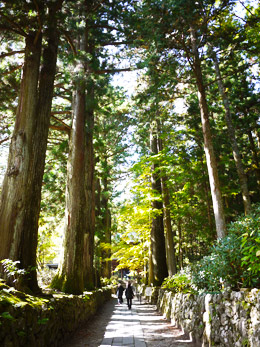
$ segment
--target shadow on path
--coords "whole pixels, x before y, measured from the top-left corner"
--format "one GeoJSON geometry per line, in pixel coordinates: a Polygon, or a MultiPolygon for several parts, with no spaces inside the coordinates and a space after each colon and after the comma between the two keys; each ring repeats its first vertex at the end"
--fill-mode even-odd
{"type": "Polygon", "coordinates": [[[113,298],[108,302],[98,311],[96,315],[79,328],[71,339],[62,344],[60,347],[107,347],[111,346],[146,347],[199,347],[200,345],[193,343],[187,334],[183,334],[181,330],[173,326],[160,315],[157,313],[155,305],[151,305],[134,300],[132,310],[128,310],[126,303],[118,306],[116,298],[113,298]]]}
{"type": "Polygon", "coordinates": [[[156,311],[156,305],[144,304],[136,304],[136,310],[140,319],[144,335],[145,340],[147,347],[161,347],[165,346],[170,347],[200,347],[201,345],[192,341],[189,334],[185,334],[182,330],[174,326],[161,315],[156,311]]]}

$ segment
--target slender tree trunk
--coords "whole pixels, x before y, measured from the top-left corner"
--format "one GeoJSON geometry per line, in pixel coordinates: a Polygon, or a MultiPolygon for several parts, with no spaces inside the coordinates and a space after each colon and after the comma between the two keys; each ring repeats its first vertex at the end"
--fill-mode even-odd
{"type": "MultiPolygon", "coordinates": [[[[164,221],[166,232],[166,239],[165,237],[166,245],[166,256],[168,271],[169,276],[173,276],[177,271],[175,251],[174,236],[174,234],[172,228],[170,210],[170,197],[169,190],[167,184],[167,177],[165,173],[164,171],[161,178],[162,188],[163,205],[164,213],[164,221]]],[[[163,150],[163,146],[162,139],[158,137],[158,150],[161,151],[163,150]]],[[[160,127],[159,123],[157,127],[160,127]]]]}
{"type": "Polygon", "coordinates": [[[182,239],[182,230],[181,219],[179,219],[177,225],[179,241],[179,265],[180,269],[183,269],[183,256],[182,239]]]}
{"type": "MultiPolygon", "coordinates": [[[[211,203],[209,190],[208,181],[204,181],[203,184],[204,189],[206,198],[207,212],[209,226],[211,233],[215,235],[214,227],[214,223],[212,219],[212,208],[211,203]]],[[[206,174],[204,171],[204,175],[206,176],[206,174]]]]}
{"type": "Polygon", "coordinates": [[[38,234],[38,221],[40,210],[41,190],[44,168],[51,109],[57,54],[58,39],[57,26],[57,13],[63,1],[57,1],[50,6],[46,34],[47,44],[43,52],[42,68],[39,76],[39,68],[41,53],[41,35],[36,39],[37,34],[26,37],[26,48],[22,82],[14,131],[10,147],[8,166],[3,185],[0,207],[0,218],[1,232],[0,255],[1,260],[7,258],[20,261],[20,267],[26,269],[28,273],[13,285],[18,289],[23,290],[39,291],[36,272],[36,253],[38,234]]]}
{"type": "MultiPolygon", "coordinates": [[[[153,268],[153,284],[157,286],[161,285],[163,281],[168,275],[166,260],[165,239],[164,233],[163,216],[163,205],[161,200],[153,199],[152,206],[157,215],[152,217],[151,236],[151,245],[153,268]]],[[[160,178],[158,172],[158,164],[152,163],[152,177],[151,179],[153,192],[162,197],[161,184],[160,178]]],[[[153,155],[158,154],[157,134],[155,130],[151,129],[151,141],[150,139],[151,147],[151,151],[153,155]]]]}
{"type": "Polygon", "coordinates": [[[226,227],[224,211],[222,198],[221,194],[216,161],[213,146],[211,133],[209,121],[209,116],[207,104],[206,97],[205,89],[202,76],[201,65],[197,44],[195,30],[191,27],[190,31],[191,33],[191,41],[194,60],[194,64],[193,67],[195,76],[198,90],[198,95],[201,117],[204,142],[204,148],[208,170],[212,197],[216,228],[218,238],[223,238],[226,234],[226,227]]]}
{"type": "Polygon", "coordinates": [[[169,276],[172,276],[177,273],[176,259],[175,252],[174,234],[172,228],[170,212],[170,198],[169,191],[167,185],[167,177],[165,176],[163,177],[162,178],[162,183],[163,201],[165,221],[166,233],[166,254],[168,269],[169,276]]]}
{"type": "Polygon", "coordinates": [[[249,140],[252,153],[253,159],[254,162],[256,167],[255,170],[257,181],[257,182],[260,187],[260,168],[258,156],[254,140],[252,134],[251,129],[248,129],[247,133],[248,135],[249,140]]]}
{"type": "Polygon", "coordinates": [[[218,79],[218,86],[223,102],[225,110],[225,118],[227,126],[229,138],[231,143],[233,154],[240,183],[240,187],[242,194],[243,201],[245,213],[246,215],[250,213],[251,209],[251,202],[248,188],[247,179],[244,169],[236,139],[235,132],[232,122],[232,118],[231,114],[229,101],[227,96],[225,90],[222,79],[217,56],[215,52],[211,50],[215,66],[216,75],[218,79]]]}
{"type": "Polygon", "coordinates": [[[111,214],[109,208],[109,202],[107,194],[108,190],[108,178],[109,172],[107,158],[106,155],[104,159],[105,171],[105,175],[103,179],[103,189],[101,202],[102,208],[104,212],[102,214],[102,226],[104,234],[103,242],[105,243],[105,247],[102,253],[102,261],[102,276],[108,278],[112,277],[111,276],[111,214]]]}

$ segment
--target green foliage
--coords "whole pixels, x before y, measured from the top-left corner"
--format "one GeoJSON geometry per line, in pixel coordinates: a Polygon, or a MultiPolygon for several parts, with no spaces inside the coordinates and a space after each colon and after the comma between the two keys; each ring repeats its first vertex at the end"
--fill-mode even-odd
{"type": "Polygon", "coordinates": [[[7,319],[13,321],[16,319],[8,312],[3,312],[1,315],[2,318],[7,319]]]}
{"type": "Polygon", "coordinates": [[[253,206],[253,212],[248,216],[241,216],[234,222],[229,225],[229,232],[226,237],[216,241],[209,255],[203,257],[199,262],[195,263],[181,271],[175,275],[166,279],[163,283],[162,288],[168,289],[177,292],[218,292],[229,288],[233,290],[238,290],[243,287],[253,288],[254,287],[260,288],[260,205],[253,206]]]}
{"type": "Polygon", "coordinates": [[[170,290],[175,293],[181,292],[182,293],[194,293],[196,292],[196,288],[193,283],[192,280],[191,270],[188,266],[186,268],[173,276],[169,277],[168,277],[164,280],[162,284],[162,288],[165,289],[170,290]]]}
{"type": "Polygon", "coordinates": [[[111,276],[111,278],[101,277],[100,279],[102,287],[108,286],[109,285],[116,286],[118,283],[118,277],[116,276],[111,276]]]}
{"type": "Polygon", "coordinates": [[[21,269],[16,265],[20,264],[20,261],[14,261],[10,259],[5,259],[1,261],[0,262],[2,263],[4,271],[8,278],[11,278],[12,282],[14,283],[18,281],[20,277],[21,277],[24,275],[30,273],[24,269],[21,269]]]}
{"type": "Polygon", "coordinates": [[[230,287],[237,290],[242,284],[241,279],[242,271],[241,262],[242,256],[240,248],[240,239],[234,234],[229,234],[228,236],[217,241],[215,245],[212,247],[211,254],[202,258],[197,264],[193,265],[193,282],[198,288],[198,289],[212,292],[221,290],[226,287],[230,287]]]}
{"type": "Polygon", "coordinates": [[[37,323],[40,325],[44,325],[48,323],[49,319],[50,318],[41,318],[43,319],[38,319],[37,323]]]}
{"type": "Polygon", "coordinates": [[[211,254],[202,258],[202,260],[193,266],[193,280],[197,287],[202,290],[215,291],[219,291],[226,287],[230,287],[233,289],[238,289],[242,287],[260,287],[260,212],[260,204],[253,207],[253,212],[248,216],[241,216],[234,222],[229,225],[229,232],[228,236],[217,241],[212,248],[211,254]]]}
{"type": "Polygon", "coordinates": [[[258,203],[254,208],[251,214],[245,217],[241,217],[235,222],[230,225],[230,230],[239,236],[240,248],[242,259],[241,265],[243,269],[243,274],[242,278],[244,286],[249,287],[260,286],[260,221],[260,206],[258,203]]]}

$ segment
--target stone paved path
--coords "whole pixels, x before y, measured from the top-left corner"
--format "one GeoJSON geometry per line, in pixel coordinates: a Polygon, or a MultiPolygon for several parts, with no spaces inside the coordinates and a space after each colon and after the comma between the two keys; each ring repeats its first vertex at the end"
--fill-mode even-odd
{"type": "Polygon", "coordinates": [[[193,343],[188,336],[184,334],[181,330],[174,327],[156,312],[156,307],[136,300],[133,301],[132,309],[129,311],[125,302],[119,306],[115,298],[105,304],[105,305],[96,315],[77,331],[73,338],[62,345],[62,347],[112,347],[119,347],[123,346],[134,347],[196,347],[200,346],[193,343]]]}

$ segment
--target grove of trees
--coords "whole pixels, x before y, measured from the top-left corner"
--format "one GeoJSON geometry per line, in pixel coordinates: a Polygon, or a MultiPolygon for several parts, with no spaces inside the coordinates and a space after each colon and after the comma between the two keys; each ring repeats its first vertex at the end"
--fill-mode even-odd
{"type": "Polygon", "coordinates": [[[109,279],[121,269],[130,269],[130,273],[146,283],[160,286],[166,278],[192,266],[200,283],[200,269],[207,269],[209,277],[216,271],[209,264],[209,253],[217,254],[225,269],[236,265],[236,279],[228,271],[221,277],[235,288],[245,285],[259,287],[260,259],[260,240],[258,215],[260,198],[260,134],[259,123],[260,5],[255,0],[152,0],[127,1],[105,0],[15,0],[0,2],[0,85],[0,147],[3,167],[5,153],[9,153],[6,166],[0,173],[3,180],[0,192],[0,269],[1,277],[19,290],[36,293],[42,292],[36,275],[47,265],[59,257],[59,267],[50,285],[55,289],[69,293],[78,294],[101,285],[101,279],[109,279]],[[134,73],[136,81],[135,92],[129,97],[126,89],[115,85],[113,75],[127,76],[134,73]],[[122,193],[122,182],[127,182],[128,188],[122,193]],[[113,259],[118,264],[116,269],[112,268],[113,259]]]}

